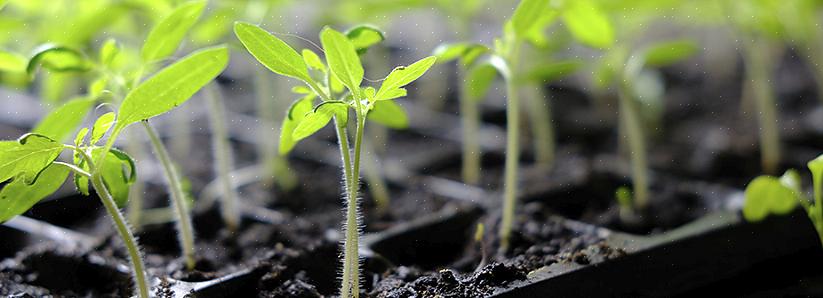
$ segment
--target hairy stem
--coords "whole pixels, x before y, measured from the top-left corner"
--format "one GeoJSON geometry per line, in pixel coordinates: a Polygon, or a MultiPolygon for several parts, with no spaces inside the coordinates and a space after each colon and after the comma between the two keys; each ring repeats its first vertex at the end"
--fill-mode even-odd
{"type": "Polygon", "coordinates": [[[347,197],[346,202],[346,216],[344,248],[343,273],[340,293],[341,297],[348,298],[359,296],[359,271],[358,245],[358,230],[356,205],[357,199],[357,187],[354,178],[347,133],[345,124],[340,120],[335,117],[335,122],[341,154],[343,161],[344,177],[346,193],[347,197]]]}
{"type": "Polygon", "coordinates": [[[757,111],[760,135],[761,160],[763,171],[767,174],[775,174],[778,169],[778,165],[780,161],[780,152],[778,126],[777,111],[775,100],[770,78],[771,70],[773,70],[773,56],[771,52],[771,46],[768,41],[760,40],[755,40],[745,47],[746,78],[749,82],[757,111]]]}
{"type": "MultiPolygon", "coordinates": [[[[513,224],[517,196],[519,161],[519,112],[520,107],[517,87],[512,78],[506,78],[507,106],[507,138],[504,171],[504,194],[503,211],[499,233],[501,242],[499,250],[505,253],[509,247],[509,240],[513,224]]],[[[515,44],[507,60],[509,66],[512,74],[517,74],[516,69],[519,61],[519,44],[515,44]]]]}
{"type": "Polygon", "coordinates": [[[619,104],[619,121],[621,121],[623,131],[621,135],[625,136],[630,155],[632,172],[632,178],[634,194],[634,207],[643,210],[648,204],[648,168],[646,154],[646,147],[642,124],[640,122],[640,116],[638,112],[638,108],[631,92],[630,83],[619,84],[618,90],[619,104]]]}
{"type": "Polygon", "coordinates": [[[551,115],[551,107],[550,100],[546,95],[542,85],[533,88],[529,88],[530,91],[527,100],[529,106],[528,110],[531,122],[531,131],[533,136],[535,161],[538,167],[546,170],[550,169],[554,161],[556,148],[554,130],[551,115]]]}
{"type": "MultiPolygon", "coordinates": [[[[480,146],[479,137],[480,115],[478,98],[469,98],[466,88],[466,84],[460,82],[459,87],[459,100],[462,130],[463,130],[462,158],[462,177],[464,182],[471,185],[478,185],[480,182],[482,152],[480,146]]],[[[465,69],[461,68],[458,75],[461,82],[465,79],[465,69]]]]}
{"type": "Polygon", "coordinates": [[[102,202],[106,210],[109,214],[127,250],[132,268],[133,277],[135,281],[137,289],[138,297],[143,298],[150,298],[149,286],[141,253],[137,242],[125,219],[116,206],[115,201],[106,187],[99,167],[92,175],[91,182],[102,202]]]}
{"type": "Polygon", "coordinates": [[[240,223],[240,214],[237,206],[238,195],[236,193],[229,174],[232,170],[233,165],[233,156],[225,123],[224,121],[225,117],[223,113],[225,106],[215,83],[210,83],[204,89],[204,97],[207,103],[212,132],[212,137],[213,157],[215,161],[215,173],[222,189],[221,204],[221,214],[225,223],[230,230],[236,230],[240,223]]]}
{"type": "Polygon", "coordinates": [[[163,169],[171,199],[172,207],[175,212],[178,234],[178,240],[181,246],[181,250],[183,254],[187,269],[191,270],[195,267],[194,236],[192,223],[185,200],[186,200],[186,195],[182,187],[181,179],[175,166],[172,161],[166,148],[158,136],[154,128],[146,121],[141,121],[151,141],[152,146],[160,162],[163,169]]]}

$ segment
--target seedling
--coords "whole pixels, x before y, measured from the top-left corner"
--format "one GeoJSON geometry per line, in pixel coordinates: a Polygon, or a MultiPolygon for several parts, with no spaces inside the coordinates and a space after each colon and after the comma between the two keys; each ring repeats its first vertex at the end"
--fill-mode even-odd
{"type": "Polygon", "coordinates": [[[780,178],[766,175],[757,177],[748,184],[745,191],[745,200],[743,210],[743,215],[746,220],[752,222],[759,222],[772,214],[777,215],[785,215],[795,210],[799,203],[803,207],[816,230],[819,238],[823,243],[823,155],[809,161],[807,165],[812,175],[814,196],[812,201],[802,192],[800,176],[796,170],[787,170],[780,178]]]}
{"type": "Polygon", "coordinates": [[[326,26],[321,32],[320,39],[327,60],[324,64],[312,50],[304,49],[301,56],[289,45],[256,25],[239,22],[235,24],[235,33],[248,51],[262,64],[275,73],[302,81],[307,87],[296,87],[297,91],[304,90],[305,96],[293,103],[287,114],[281,131],[280,150],[287,153],[302,139],[314,134],[334,119],[343,165],[346,199],[346,214],[341,293],[342,297],[359,297],[359,259],[358,255],[359,229],[358,198],[362,137],[367,117],[376,120],[373,115],[395,117],[400,110],[392,100],[407,95],[403,87],[423,75],[434,63],[437,58],[429,57],[408,66],[395,68],[383,81],[379,89],[372,87],[361,87],[364,72],[355,46],[346,35],[326,26]],[[346,124],[350,108],[354,109],[356,126],[352,160],[346,124]],[[322,102],[315,106],[314,102],[317,97],[322,102]]]}
{"type": "Polygon", "coordinates": [[[80,193],[89,194],[89,182],[102,201],[128,251],[138,295],[142,298],[149,298],[149,290],[144,266],[138,245],[125,219],[118,209],[126,203],[129,185],[136,180],[134,161],[125,153],[113,148],[114,143],[125,127],[138,122],[146,123],[148,119],[167,112],[188,99],[200,88],[222,71],[229,59],[226,47],[216,47],[196,52],[167,67],[129,92],[117,113],[112,112],[101,115],[95,122],[91,130],[84,128],[76,135],[74,144],[62,144],[46,135],[33,133],[26,134],[15,141],[0,141],[0,182],[11,180],[0,192],[0,221],[5,221],[26,211],[39,201],[57,190],[68,176],[69,171],[73,171],[76,185],[80,193]],[[73,162],[69,163],[56,160],[64,149],[74,150],[73,162]],[[98,145],[108,132],[108,138],[102,146],[98,145]]]}

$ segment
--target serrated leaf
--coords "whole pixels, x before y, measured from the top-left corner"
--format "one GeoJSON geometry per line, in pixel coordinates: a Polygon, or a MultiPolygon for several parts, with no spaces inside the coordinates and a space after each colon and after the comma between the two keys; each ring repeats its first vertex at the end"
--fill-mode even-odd
{"type": "Polygon", "coordinates": [[[362,54],[366,52],[368,48],[385,40],[385,35],[380,29],[372,25],[364,24],[348,29],[345,34],[354,46],[354,47],[358,54],[362,54]]]}
{"type": "Polygon", "coordinates": [[[302,56],[305,63],[308,67],[313,68],[317,70],[326,73],[326,67],[320,58],[316,53],[309,49],[302,49],[302,56]]]}
{"type": "Polygon", "coordinates": [[[608,48],[612,46],[615,38],[614,29],[606,14],[601,11],[591,0],[575,0],[573,1],[567,1],[562,13],[563,20],[568,30],[576,40],[588,46],[596,48],[608,48]]]}
{"type": "Polygon", "coordinates": [[[782,184],[778,178],[767,176],[761,176],[756,178],[747,185],[745,192],[745,200],[743,210],[744,217],[747,221],[754,222],[762,220],[771,214],[782,215],[786,214],[794,210],[798,203],[795,193],[789,188],[782,184]]]}
{"type": "Polygon", "coordinates": [[[404,109],[394,101],[386,100],[382,101],[374,102],[374,106],[372,109],[367,115],[367,119],[383,125],[390,128],[399,129],[403,129],[408,128],[408,117],[404,109]]]}
{"type": "Polygon", "coordinates": [[[15,179],[3,187],[0,191],[0,223],[4,222],[16,216],[24,213],[41,200],[52,194],[60,188],[68,176],[69,170],[65,167],[53,164],[44,169],[36,180],[31,184],[26,183],[22,180],[15,179]]]}
{"type": "Polygon", "coordinates": [[[347,112],[348,106],[346,103],[329,101],[321,104],[303,118],[294,130],[292,136],[295,142],[299,141],[313,134],[328,124],[329,121],[336,115],[342,115],[347,112]]]}
{"type": "Polygon", "coordinates": [[[126,97],[121,105],[114,131],[118,132],[130,124],[165,113],[182,104],[223,71],[228,63],[228,49],[224,46],[219,46],[199,50],[181,59],[177,62],[165,68],[132,90],[126,97]]]}
{"type": "Polygon", "coordinates": [[[557,62],[544,64],[533,68],[525,73],[518,81],[521,83],[533,82],[548,83],[569,75],[578,70],[583,64],[577,60],[566,60],[557,62]]]}
{"type": "Polygon", "coordinates": [[[465,93],[468,99],[474,101],[480,101],[485,98],[497,75],[497,69],[489,63],[483,63],[469,69],[464,80],[464,87],[465,93]]]}
{"type": "Polygon", "coordinates": [[[6,72],[17,73],[21,73],[26,72],[28,61],[25,57],[19,54],[7,51],[0,50],[0,71],[6,72]]]}
{"type": "Polygon", "coordinates": [[[259,62],[272,71],[279,74],[305,81],[311,81],[307,67],[302,57],[292,48],[284,42],[258,26],[242,22],[236,22],[234,28],[235,34],[244,46],[259,62]]]}
{"type": "Polygon", "coordinates": [[[400,88],[414,81],[420,77],[436,62],[437,58],[434,56],[429,56],[418,61],[408,66],[395,68],[386,78],[375,96],[375,100],[380,100],[387,97],[386,94],[400,88]]]}
{"type": "Polygon", "coordinates": [[[315,96],[310,94],[294,102],[289,109],[281,126],[279,146],[279,153],[282,155],[286,155],[293,149],[297,142],[293,137],[294,130],[305,117],[309,113],[312,111],[313,103],[315,96]]]}
{"type": "Polygon", "coordinates": [[[52,111],[41,120],[32,130],[33,133],[40,134],[48,137],[59,142],[65,141],[77,128],[82,122],[95,102],[94,98],[77,98],[69,101],[52,111]]]}
{"type": "Polygon", "coordinates": [[[549,0],[522,0],[518,5],[511,18],[512,27],[516,36],[521,39],[526,38],[533,26],[537,24],[539,19],[549,10],[549,0]]]}
{"type": "Polygon", "coordinates": [[[154,62],[165,59],[174,53],[177,49],[187,33],[201,15],[206,5],[206,1],[192,1],[183,4],[178,7],[168,15],[161,19],[157,25],[151,30],[141,50],[141,58],[146,63],[154,62]]]}
{"type": "Polygon", "coordinates": [[[0,182],[6,181],[14,177],[22,178],[25,183],[30,184],[35,180],[39,173],[55,160],[59,155],[63,148],[61,144],[43,135],[35,134],[30,133],[22,136],[15,141],[0,141],[0,182]]]}
{"type": "Polygon", "coordinates": [[[113,112],[109,112],[100,116],[95,122],[92,128],[91,133],[91,137],[90,144],[93,145],[97,143],[109,130],[113,126],[115,125],[116,114],[113,112]]]}
{"type": "Polygon", "coordinates": [[[38,67],[42,67],[57,72],[81,72],[91,70],[92,64],[83,53],[71,48],[54,44],[45,44],[36,48],[33,52],[32,58],[29,59],[26,69],[26,71],[31,77],[36,72],[38,67]]]}
{"type": "Polygon", "coordinates": [[[694,42],[687,40],[683,40],[679,41],[675,41],[658,43],[649,48],[644,52],[645,64],[651,66],[657,67],[664,66],[676,63],[686,59],[694,55],[698,50],[697,46],[694,42]]]}
{"type": "Polygon", "coordinates": [[[330,69],[332,74],[338,78],[342,84],[348,88],[354,94],[359,94],[359,87],[363,79],[364,71],[357,53],[353,45],[345,35],[329,27],[325,27],[321,32],[320,36],[321,42],[325,52],[327,64],[330,69]]]}

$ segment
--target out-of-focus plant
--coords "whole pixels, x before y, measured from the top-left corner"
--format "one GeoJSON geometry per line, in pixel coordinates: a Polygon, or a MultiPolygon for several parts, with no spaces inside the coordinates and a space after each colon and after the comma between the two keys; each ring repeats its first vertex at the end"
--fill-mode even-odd
{"type": "Polygon", "coordinates": [[[328,27],[322,30],[320,36],[326,59],[325,65],[315,53],[307,49],[302,50],[302,56],[287,44],[259,27],[248,23],[235,23],[235,33],[249,52],[266,67],[276,73],[303,81],[308,86],[307,95],[293,104],[289,110],[281,134],[281,150],[288,152],[298,141],[315,133],[334,119],[342,158],[347,199],[343,266],[341,292],[341,297],[359,297],[359,287],[358,226],[359,217],[357,211],[362,138],[366,120],[375,111],[382,111],[383,116],[395,117],[398,110],[392,100],[407,95],[403,87],[423,75],[435,62],[435,57],[428,57],[408,66],[395,68],[383,81],[379,89],[372,87],[361,87],[364,71],[357,53],[356,45],[344,34],[328,27]],[[356,125],[352,160],[346,124],[350,108],[354,108],[356,125]],[[312,107],[316,98],[323,100],[319,105],[312,107]]]}

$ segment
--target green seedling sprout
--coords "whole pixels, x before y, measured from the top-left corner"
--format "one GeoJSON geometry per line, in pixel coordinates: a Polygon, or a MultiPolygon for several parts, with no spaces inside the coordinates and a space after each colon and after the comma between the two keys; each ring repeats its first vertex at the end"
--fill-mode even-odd
{"type": "Polygon", "coordinates": [[[757,177],[748,184],[745,191],[745,200],[743,210],[743,215],[746,220],[752,222],[759,222],[771,215],[785,215],[795,210],[798,204],[803,207],[816,230],[819,238],[823,243],[823,154],[813,160],[809,161],[807,165],[812,175],[814,196],[812,202],[806,197],[801,189],[801,178],[796,170],[787,170],[781,177],[777,177],[765,175],[757,177]]]}
{"type": "Polygon", "coordinates": [[[302,81],[307,85],[294,88],[308,94],[295,102],[289,110],[283,123],[280,146],[281,153],[288,153],[298,141],[315,133],[334,119],[343,166],[346,198],[346,214],[342,278],[340,296],[345,297],[359,297],[359,259],[358,252],[359,232],[358,197],[362,140],[366,119],[372,117],[374,111],[390,115],[402,110],[392,100],[407,95],[403,87],[423,75],[435,63],[436,57],[428,57],[408,66],[395,68],[383,81],[379,89],[372,87],[361,87],[364,73],[355,45],[346,35],[326,26],[321,32],[320,39],[327,60],[324,64],[312,50],[304,49],[300,55],[287,44],[256,25],[239,22],[235,24],[235,34],[248,51],[262,64],[275,73],[302,81]],[[347,128],[349,108],[354,109],[356,125],[352,159],[347,128]],[[313,101],[319,97],[321,104],[315,106],[313,101]]]}
{"type": "MultiPolygon", "coordinates": [[[[29,133],[14,141],[0,141],[0,182],[11,180],[0,192],[0,221],[5,221],[26,211],[39,201],[57,190],[68,176],[69,171],[73,172],[75,183],[81,193],[89,194],[89,183],[97,193],[124,243],[128,252],[138,297],[149,298],[149,287],[144,265],[138,244],[125,219],[118,209],[126,203],[129,185],[136,180],[134,161],[125,153],[113,148],[114,142],[126,127],[137,122],[146,123],[147,119],[167,112],[188,99],[199,89],[223,70],[228,60],[228,50],[224,47],[216,47],[196,52],[165,68],[129,92],[117,113],[112,112],[101,115],[95,122],[91,130],[84,128],[76,135],[74,144],[62,144],[46,135],[29,133]],[[67,148],[74,152],[73,163],[58,161],[59,154],[67,148]],[[102,142],[107,133],[108,139],[102,142]]],[[[44,123],[39,129],[54,136],[59,136],[44,123]]]]}
{"type": "Polygon", "coordinates": [[[643,89],[644,85],[640,83],[648,73],[646,69],[652,67],[660,67],[669,65],[682,61],[697,52],[697,47],[693,42],[686,40],[676,40],[657,43],[636,51],[630,54],[627,48],[620,46],[613,48],[604,57],[598,70],[595,74],[598,84],[603,88],[612,84],[616,85],[619,103],[618,119],[621,136],[625,136],[625,140],[630,156],[634,198],[632,200],[635,209],[642,210],[647,207],[649,198],[649,174],[647,156],[647,149],[644,122],[648,122],[650,117],[656,119],[660,116],[649,116],[649,112],[662,95],[658,91],[651,91],[643,89]]]}
{"type": "Polygon", "coordinates": [[[615,197],[617,201],[619,208],[619,217],[622,222],[627,223],[632,221],[635,217],[633,202],[633,197],[630,188],[626,187],[619,187],[615,192],[615,197]]]}
{"type": "Polygon", "coordinates": [[[485,229],[485,225],[482,223],[477,223],[473,239],[481,254],[481,259],[476,268],[475,271],[479,271],[486,265],[488,256],[486,250],[484,241],[485,229]]]}

